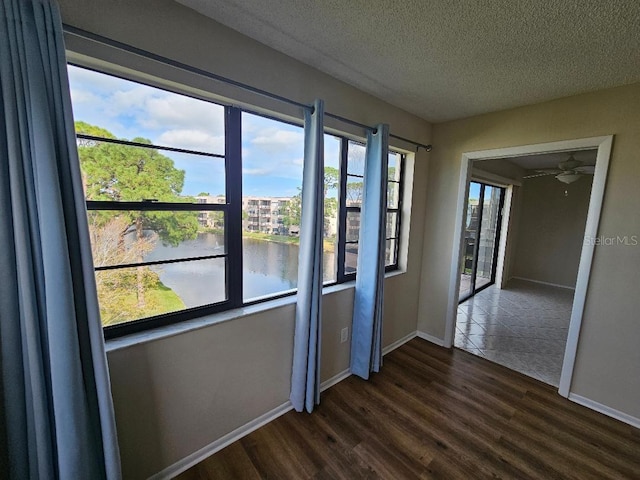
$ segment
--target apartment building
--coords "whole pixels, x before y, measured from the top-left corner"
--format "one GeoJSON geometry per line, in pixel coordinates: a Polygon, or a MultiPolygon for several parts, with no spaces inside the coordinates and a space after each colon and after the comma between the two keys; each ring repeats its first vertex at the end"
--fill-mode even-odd
{"type": "MultiPolygon", "coordinates": [[[[220,212],[204,211],[198,212],[198,222],[201,227],[212,229],[213,228],[219,228],[224,226],[224,219],[220,212]]],[[[214,196],[208,195],[200,195],[195,197],[197,202],[197,203],[208,204],[225,204],[226,201],[225,196],[221,195],[214,196]]]]}
{"type": "Polygon", "coordinates": [[[257,232],[278,235],[283,235],[296,234],[299,229],[298,225],[291,223],[292,213],[290,210],[291,197],[267,197],[247,196],[242,198],[243,221],[242,224],[244,230],[251,232],[257,232]]]}

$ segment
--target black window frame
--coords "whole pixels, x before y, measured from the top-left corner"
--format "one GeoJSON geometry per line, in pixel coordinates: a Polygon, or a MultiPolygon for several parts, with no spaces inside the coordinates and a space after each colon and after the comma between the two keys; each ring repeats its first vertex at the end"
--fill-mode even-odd
{"type": "Polygon", "coordinates": [[[243,306],[242,291],[242,212],[241,109],[223,105],[225,124],[225,154],[217,154],[198,151],[81,134],[75,135],[79,139],[109,143],[225,159],[225,203],[175,202],[159,202],[149,199],[138,201],[104,201],[86,200],[87,211],[192,211],[196,212],[211,211],[220,211],[224,213],[224,224],[225,250],[223,254],[146,262],[102,267],[94,267],[94,271],[117,269],[221,258],[225,258],[225,300],[219,302],[137,319],[103,327],[105,339],[110,339],[154,328],[181,322],[243,306]]]}
{"type": "MultiPolygon", "coordinates": [[[[104,326],[103,331],[105,339],[112,339],[209,315],[294,295],[298,289],[279,292],[259,299],[244,301],[243,296],[242,204],[242,112],[248,113],[298,127],[302,124],[244,108],[222,104],[163,87],[69,62],[70,65],[146,85],[223,107],[225,123],[225,152],[221,154],[186,149],[76,133],[77,139],[137,147],[225,159],[225,203],[175,202],[160,202],[149,198],[138,201],[118,201],[86,200],[87,211],[192,211],[196,212],[219,211],[224,213],[225,252],[222,254],[162,260],[118,265],[94,267],[94,271],[117,269],[221,258],[226,259],[225,278],[225,301],[185,309],[104,326]]],[[[344,262],[346,244],[351,243],[346,241],[346,214],[348,210],[360,211],[360,207],[346,207],[347,162],[349,142],[365,145],[336,133],[324,131],[324,135],[330,135],[340,140],[339,182],[338,193],[337,256],[336,280],[324,283],[324,287],[355,280],[356,272],[346,274],[344,262]]],[[[394,263],[385,266],[385,271],[397,270],[401,233],[402,209],[406,155],[390,148],[389,152],[400,155],[400,179],[393,182],[398,184],[398,207],[386,211],[396,213],[396,237],[389,237],[395,241],[394,263]]]]}
{"type": "MultiPolygon", "coordinates": [[[[346,196],[348,177],[365,178],[361,175],[348,173],[348,149],[350,143],[361,145],[366,144],[340,136],[341,142],[339,213],[338,256],[337,284],[355,280],[358,270],[347,272],[345,263],[347,250],[347,245],[359,244],[359,241],[347,240],[347,221],[349,212],[361,212],[361,206],[347,206],[347,200],[346,196]]],[[[401,236],[402,216],[406,154],[389,148],[387,156],[391,153],[399,155],[399,161],[400,175],[398,180],[388,180],[386,184],[393,183],[398,184],[398,202],[397,207],[389,208],[387,201],[385,217],[390,213],[396,213],[395,237],[386,237],[386,241],[392,240],[396,242],[393,254],[394,262],[385,266],[385,272],[399,270],[399,248],[401,236]]]]}

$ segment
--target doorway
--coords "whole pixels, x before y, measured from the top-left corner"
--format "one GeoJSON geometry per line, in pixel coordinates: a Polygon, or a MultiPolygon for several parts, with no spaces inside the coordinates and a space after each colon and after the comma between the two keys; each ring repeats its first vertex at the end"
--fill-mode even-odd
{"type": "MultiPolygon", "coordinates": [[[[448,348],[452,346],[455,334],[460,290],[460,267],[462,263],[466,206],[469,182],[472,174],[472,161],[477,161],[562,152],[595,149],[597,153],[592,186],[583,238],[593,238],[597,237],[610,156],[613,142],[613,136],[588,138],[472,152],[462,153],[458,193],[457,209],[454,232],[453,256],[451,265],[445,337],[443,345],[448,348]]],[[[565,397],[569,396],[577,350],[580,328],[585,304],[594,252],[595,242],[584,242],[580,249],[578,274],[575,285],[575,293],[571,307],[571,313],[558,390],[559,394],[565,397]]],[[[508,221],[513,188],[509,190],[503,221],[508,221]]],[[[499,260],[496,275],[502,278],[504,271],[504,262],[499,260]]],[[[500,249],[502,257],[505,249],[502,240],[500,249]]]]}
{"type": "Polygon", "coordinates": [[[471,181],[466,204],[466,210],[462,260],[461,265],[459,303],[463,302],[484,289],[495,283],[498,258],[498,251],[502,222],[502,214],[505,196],[505,188],[500,187],[477,181],[471,181]]]}

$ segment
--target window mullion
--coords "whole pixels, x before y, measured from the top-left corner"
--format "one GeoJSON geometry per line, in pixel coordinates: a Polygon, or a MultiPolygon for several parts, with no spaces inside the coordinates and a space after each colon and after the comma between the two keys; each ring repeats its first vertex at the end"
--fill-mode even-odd
{"type": "Polygon", "coordinates": [[[347,210],[346,204],[347,188],[347,169],[348,147],[348,139],[341,137],[340,162],[340,166],[339,170],[340,174],[339,203],[338,241],[337,276],[337,282],[341,283],[345,281],[345,248],[346,232],[347,210]]]}
{"type": "Polygon", "coordinates": [[[241,110],[234,107],[225,107],[225,153],[226,185],[226,201],[228,206],[227,217],[225,221],[225,230],[227,250],[226,279],[227,297],[232,307],[241,307],[243,300],[243,286],[242,219],[242,146],[241,123],[241,110]]]}

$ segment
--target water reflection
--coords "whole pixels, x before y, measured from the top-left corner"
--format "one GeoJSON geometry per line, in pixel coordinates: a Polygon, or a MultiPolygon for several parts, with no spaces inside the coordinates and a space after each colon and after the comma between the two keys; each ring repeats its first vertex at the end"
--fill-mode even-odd
{"type": "MultiPolygon", "coordinates": [[[[288,244],[247,238],[243,238],[243,297],[245,301],[297,288],[297,277],[299,246],[295,244],[288,244]]],[[[159,274],[161,282],[180,296],[187,308],[218,302],[226,299],[225,282],[226,259],[219,259],[172,263],[151,267],[159,274]]],[[[197,257],[224,253],[224,236],[208,233],[200,233],[196,239],[183,242],[176,247],[166,246],[159,243],[144,259],[148,261],[171,258],[197,257]]],[[[335,278],[335,253],[325,251],[323,259],[325,282],[335,278]]]]}

